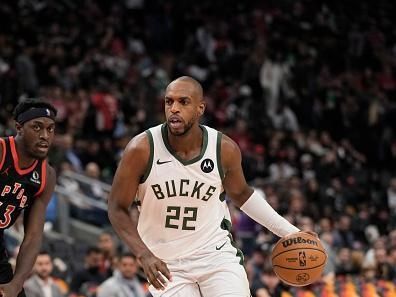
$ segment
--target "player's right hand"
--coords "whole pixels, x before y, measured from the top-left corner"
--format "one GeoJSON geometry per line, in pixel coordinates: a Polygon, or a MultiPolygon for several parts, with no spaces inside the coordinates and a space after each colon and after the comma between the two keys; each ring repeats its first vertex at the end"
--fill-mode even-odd
{"type": "Polygon", "coordinates": [[[318,234],[316,232],[308,230],[302,230],[298,232],[302,232],[307,233],[313,236],[318,238],[318,234]]]}
{"type": "Polygon", "coordinates": [[[8,282],[10,283],[2,284],[0,286],[0,297],[17,297],[18,293],[18,292],[22,290],[22,288],[20,288],[18,289],[16,285],[12,282],[8,282]]]}
{"type": "Polygon", "coordinates": [[[167,284],[167,280],[172,282],[172,278],[170,272],[167,267],[166,263],[164,262],[153,254],[148,251],[142,254],[138,259],[147,277],[149,283],[157,289],[160,290],[164,290],[167,284]]]}

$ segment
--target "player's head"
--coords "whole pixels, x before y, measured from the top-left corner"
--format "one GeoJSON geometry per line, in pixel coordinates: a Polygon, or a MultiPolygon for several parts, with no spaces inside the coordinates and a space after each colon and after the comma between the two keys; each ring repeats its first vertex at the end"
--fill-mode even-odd
{"type": "Polygon", "coordinates": [[[34,271],[37,275],[38,277],[42,279],[46,279],[51,275],[53,268],[52,260],[51,257],[48,252],[44,251],[40,251],[40,252],[37,257],[36,260],[34,267],[34,271]]]}
{"type": "Polygon", "coordinates": [[[30,157],[37,159],[43,159],[47,157],[48,151],[53,141],[55,126],[55,119],[57,111],[51,104],[37,99],[27,99],[16,106],[14,110],[14,118],[16,122],[15,126],[17,131],[17,138],[23,143],[23,151],[30,157]]]}
{"type": "Polygon", "coordinates": [[[165,98],[165,113],[168,126],[170,133],[174,135],[179,136],[186,134],[194,125],[198,125],[200,117],[203,115],[206,105],[203,98],[203,92],[201,84],[194,79],[188,76],[182,76],[171,82],[166,89],[165,98]]]}

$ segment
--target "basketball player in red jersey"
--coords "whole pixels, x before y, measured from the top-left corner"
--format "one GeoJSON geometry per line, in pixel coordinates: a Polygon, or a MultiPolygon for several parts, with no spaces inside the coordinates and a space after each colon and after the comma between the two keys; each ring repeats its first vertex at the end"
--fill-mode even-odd
{"type": "Polygon", "coordinates": [[[0,138],[0,297],[20,297],[25,296],[23,289],[23,283],[30,273],[41,245],[46,208],[54,189],[56,178],[54,169],[48,165],[46,158],[54,136],[56,109],[48,103],[38,100],[29,99],[18,104],[14,111],[15,124],[17,135],[9,137],[0,138]],[[4,241],[4,230],[12,226],[22,211],[24,211],[24,237],[18,253],[14,274],[9,263],[4,241]]]}

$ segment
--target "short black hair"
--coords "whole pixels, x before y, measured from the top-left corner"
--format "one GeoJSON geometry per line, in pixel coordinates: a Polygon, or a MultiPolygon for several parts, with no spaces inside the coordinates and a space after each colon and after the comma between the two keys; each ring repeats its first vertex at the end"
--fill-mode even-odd
{"type": "Polygon", "coordinates": [[[127,258],[131,258],[135,260],[136,262],[136,257],[133,253],[129,252],[124,252],[120,254],[119,257],[120,259],[127,258]]]}
{"type": "Polygon", "coordinates": [[[49,103],[40,99],[33,98],[29,98],[19,103],[15,108],[13,112],[14,119],[17,120],[18,116],[22,113],[32,108],[47,108],[51,110],[55,116],[57,115],[57,111],[55,107],[49,103]]]}
{"type": "Polygon", "coordinates": [[[49,251],[45,249],[41,249],[37,255],[38,256],[44,256],[46,255],[52,259],[52,257],[49,251]]]}
{"type": "Polygon", "coordinates": [[[86,251],[85,255],[87,256],[93,254],[99,254],[103,252],[97,247],[95,246],[89,246],[86,251]]]}

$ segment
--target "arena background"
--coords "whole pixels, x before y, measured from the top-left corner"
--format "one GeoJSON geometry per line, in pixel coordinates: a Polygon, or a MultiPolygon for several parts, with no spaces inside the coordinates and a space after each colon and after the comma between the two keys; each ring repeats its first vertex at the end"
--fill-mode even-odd
{"type": "MultiPolygon", "coordinates": [[[[67,296],[94,296],[99,280],[77,285],[84,263],[86,251],[93,246],[101,246],[106,256],[100,270],[107,270],[113,256],[126,249],[113,234],[106,215],[106,198],[120,154],[130,138],[149,127],[163,121],[162,99],[165,86],[178,75],[191,75],[203,84],[208,107],[203,122],[226,133],[238,143],[243,153],[243,164],[248,182],[264,192],[273,207],[301,228],[311,228],[317,232],[328,249],[329,261],[322,281],[307,288],[297,289],[280,284],[271,271],[268,255],[276,238],[231,205],[235,240],[244,251],[253,296],[396,296],[396,28],[395,24],[396,4],[392,1],[321,1],[307,0],[219,1],[71,0],[12,0],[0,2],[0,136],[11,135],[15,132],[11,111],[18,102],[30,97],[44,97],[59,109],[58,127],[50,162],[57,170],[58,186],[47,212],[44,247],[54,258],[54,276],[67,296]]],[[[15,255],[23,232],[19,221],[7,234],[7,246],[11,255],[15,255]]],[[[145,288],[144,276],[139,271],[139,278],[145,288]]]]}

